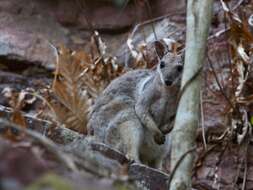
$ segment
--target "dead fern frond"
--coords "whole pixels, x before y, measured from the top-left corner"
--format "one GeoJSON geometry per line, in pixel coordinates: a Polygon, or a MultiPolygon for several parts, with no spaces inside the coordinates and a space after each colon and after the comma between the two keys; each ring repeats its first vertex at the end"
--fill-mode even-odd
{"type": "MultiPolygon", "coordinates": [[[[33,103],[35,99],[34,98],[30,99],[27,96],[27,95],[26,91],[16,92],[12,89],[7,87],[8,88],[3,89],[2,93],[8,100],[8,102],[12,110],[11,113],[10,117],[10,121],[24,128],[27,128],[27,124],[25,119],[21,111],[23,107],[27,104],[31,104],[33,103]]],[[[4,129],[4,131],[2,134],[4,137],[10,140],[15,141],[20,140],[24,137],[24,133],[17,133],[14,129],[10,128],[6,128],[8,129],[4,129]]]]}
{"type": "Polygon", "coordinates": [[[63,124],[68,128],[78,131],[82,133],[87,134],[86,123],[87,125],[87,117],[90,110],[91,106],[96,98],[113,79],[123,73],[123,67],[117,66],[114,59],[110,57],[105,57],[100,54],[97,54],[96,59],[83,51],[72,51],[67,49],[61,46],[58,55],[58,62],[56,66],[55,76],[52,87],[53,94],[54,94],[56,99],[50,102],[57,117],[56,119],[63,124]]]}
{"type": "Polygon", "coordinates": [[[89,56],[83,57],[82,61],[80,61],[80,55],[76,56],[76,53],[69,50],[61,46],[59,53],[59,60],[57,64],[57,69],[55,74],[56,76],[53,85],[52,89],[55,96],[58,101],[53,103],[51,102],[55,111],[57,118],[59,122],[65,124],[66,127],[80,132],[86,134],[87,132],[86,126],[87,122],[87,118],[86,117],[89,109],[91,105],[91,101],[89,96],[88,96],[87,92],[84,88],[85,84],[83,79],[85,70],[85,65],[89,60],[89,56]]]}

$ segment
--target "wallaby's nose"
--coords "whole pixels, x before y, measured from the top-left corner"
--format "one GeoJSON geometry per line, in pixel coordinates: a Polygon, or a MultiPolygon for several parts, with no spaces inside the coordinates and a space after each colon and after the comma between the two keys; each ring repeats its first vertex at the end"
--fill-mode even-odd
{"type": "Polygon", "coordinates": [[[168,78],[165,80],[165,84],[168,86],[172,85],[173,81],[174,80],[168,78]]]}
{"type": "Polygon", "coordinates": [[[182,72],[183,68],[183,66],[182,65],[178,65],[177,67],[177,71],[180,72],[182,72]]]}

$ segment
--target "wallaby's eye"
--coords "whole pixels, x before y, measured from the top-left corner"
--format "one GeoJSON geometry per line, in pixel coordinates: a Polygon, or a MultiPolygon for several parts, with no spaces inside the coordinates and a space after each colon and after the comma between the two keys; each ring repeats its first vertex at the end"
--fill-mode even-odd
{"type": "Polygon", "coordinates": [[[183,70],[183,66],[182,65],[178,65],[177,67],[177,71],[180,72],[183,70]]]}
{"type": "Polygon", "coordinates": [[[160,62],[160,67],[161,69],[165,67],[165,62],[163,61],[160,62]]]}

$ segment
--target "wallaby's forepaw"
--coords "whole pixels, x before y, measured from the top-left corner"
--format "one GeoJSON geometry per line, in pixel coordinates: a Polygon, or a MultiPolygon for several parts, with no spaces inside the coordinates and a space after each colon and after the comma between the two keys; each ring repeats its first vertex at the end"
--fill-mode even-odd
{"type": "Polygon", "coordinates": [[[141,162],[137,156],[131,156],[131,155],[127,153],[125,156],[130,162],[131,163],[141,163],[141,162]]]}
{"type": "Polygon", "coordinates": [[[173,125],[171,124],[167,124],[163,126],[160,128],[160,129],[163,134],[167,134],[170,133],[173,128],[173,125]]]}
{"type": "Polygon", "coordinates": [[[166,138],[164,134],[160,133],[156,133],[154,136],[154,140],[157,144],[162,145],[160,144],[164,144],[166,138]]]}

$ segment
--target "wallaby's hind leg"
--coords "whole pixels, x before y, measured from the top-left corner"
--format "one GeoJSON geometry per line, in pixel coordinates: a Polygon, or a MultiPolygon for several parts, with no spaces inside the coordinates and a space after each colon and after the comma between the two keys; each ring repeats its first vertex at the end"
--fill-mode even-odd
{"type": "Polygon", "coordinates": [[[156,159],[154,167],[158,169],[162,170],[165,168],[162,166],[168,164],[166,163],[167,159],[169,156],[171,152],[171,134],[167,134],[166,136],[166,140],[164,145],[162,146],[160,146],[160,153],[158,158],[156,159]]]}
{"type": "Polygon", "coordinates": [[[134,120],[127,121],[123,123],[121,123],[119,127],[120,129],[120,134],[123,141],[124,146],[126,146],[127,156],[131,159],[135,160],[136,162],[141,163],[140,156],[140,151],[143,141],[144,136],[143,132],[143,128],[139,120],[138,119],[134,119],[134,120]]]}

